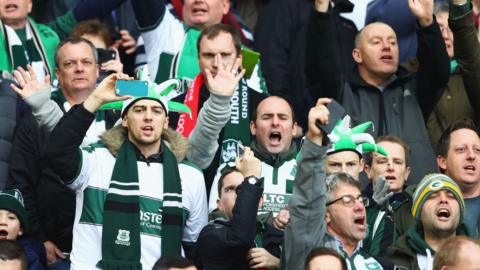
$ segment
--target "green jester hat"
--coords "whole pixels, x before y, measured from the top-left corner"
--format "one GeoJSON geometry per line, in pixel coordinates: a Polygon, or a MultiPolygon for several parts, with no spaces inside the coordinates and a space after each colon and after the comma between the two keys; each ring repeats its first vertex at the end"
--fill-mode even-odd
{"type": "Polygon", "coordinates": [[[354,151],[361,155],[366,152],[377,152],[385,156],[389,154],[380,146],[375,144],[374,137],[365,131],[372,125],[372,122],[370,121],[358,125],[350,129],[350,123],[351,119],[349,115],[346,115],[343,119],[339,120],[332,132],[327,136],[330,140],[331,144],[331,148],[327,149],[327,154],[330,154],[341,151],[348,150],[354,151]]]}

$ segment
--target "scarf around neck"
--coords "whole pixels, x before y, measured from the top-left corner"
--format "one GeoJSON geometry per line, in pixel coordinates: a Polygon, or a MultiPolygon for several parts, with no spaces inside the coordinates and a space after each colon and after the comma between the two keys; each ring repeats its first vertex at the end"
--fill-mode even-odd
{"type": "Polygon", "coordinates": [[[35,72],[39,81],[43,81],[43,78],[50,73],[50,66],[45,49],[41,41],[40,36],[33,24],[28,18],[25,26],[26,36],[26,41],[24,45],[14,29],[0,21],[1,26],[1,30],[4,37],[11,64],[12,70],[22,67],[26,70],[26,65],[30,64],[35,72]]]}
{"type": "MultiPolygon", "coordinates": [[[[137,162],[137,155],[135,146],[126,138],[118,153],[114,167],[108,191],[104,205],[102,243],[102,259],[97,266],[104,269],[141,270],[142,266],[140,262],[141,254],[140,227],[139,184],[137,162]]],[[[174,155],[162,140],[161,144],[163,163],[163,204],[160,210],[162,215],[161,244],[161,256],[176,255],[181,255],[181,245],[183,226],[184,222],[182,204],[182,191],[177,161],[174,155]]]]}

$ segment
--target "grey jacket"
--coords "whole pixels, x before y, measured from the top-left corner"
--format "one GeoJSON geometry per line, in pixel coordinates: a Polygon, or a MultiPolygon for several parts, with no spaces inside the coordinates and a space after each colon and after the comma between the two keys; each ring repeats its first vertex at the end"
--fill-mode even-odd
{"type": "Polygon", "coordinates": [[[331,26],[332,18],[332,13],[313,12],[308,25],[306,73],[310,90],[321,93],[321,96],[335,98],[345,109],[346,113],[351,116],[354,125],[371,120],[374,124],[374,130],[371,134],[375,137],[388,134],[395,135],[401,138],[410,146],[412,174],[409,178],[409,184],[417,183],[426,174],[437,170],[435,157],[428,137],[424,119],[430,114],[441,95],[449,77],[449,61],[439,27],[435,19],[431,26],[417,28],[418,42],[418,50],[417,54],[420,64],[419,71],[415,74],[410,74],[400,67],[388,84],[381,89],[369,84],[362,79],[357,68],[346,74],[342,74],[335,53],[338,49],[338,42],[335,38],[335,32],[331,26]]]}
{"type": "Polygon", "coordinates": [[[282,269],[292,270],[303,269],[304,265],[305,259],[311,250],[316,247],[326,247],[336,250],[346,258],[347,264],[350,270],[363,269],[382,270],[382,266],[373,258],[359,246],[350,257],[344,250],[340,241],[327,233],[326,214],[326,202],[327,198],[326,189],[324,164],[325,154],[328,147],[322,147],[306,139],[301,150],[301,157],[298,164],[296,177],[294,183],[293,195],[289,201],[290,220],[285,230],[284,248],[282,256],[282,269]]]}

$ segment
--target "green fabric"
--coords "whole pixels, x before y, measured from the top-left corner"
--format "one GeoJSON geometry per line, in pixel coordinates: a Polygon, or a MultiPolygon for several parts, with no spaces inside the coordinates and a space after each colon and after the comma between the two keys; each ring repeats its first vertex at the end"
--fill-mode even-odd
{"type": "MultiPolygon", "coordinates": [[[[412,249],[417,253],[424,255],[426,255],[426,249],[430,249],[432,256],[436,252],[425,242],[424,237],[424,230],[423,226],[421,222],[416,222],[414,226],[409,229],[406,234],[407,238],[407,242],[412,249]]],[[[461,223],[458,227],[456,231],[456,235],[462,235],[466,236],[471,237],[471,233],[465,224],[461,223]]]]}
{"type": "Polygon", "coordinates": [[[248,87],[245,80],[242,79],[239,83],[237,89],[233,95],[230,102],[231,112],[230,118],[224,128],[224,131],[222,143],[221,159],[220,163],[234,162],[237,155],[238,144],[244,145],[249,145],[251,140],[249,125],[250,119],[250,99],[248,87]]]}
{"type": "Polygon", "coordinates": [[[450,73],[452,74],[456,72],[458,68],[458,64],[456,60],[451,60],[450,63],[450,73]]]}
{"type": "MultiPolygon", "coordinates": [[[[103,269],[122,269],[141,270],[142,266],[140,262],[141,254],[140,228],[139,184],[137,164],[137,154],[134,145],[126,138],[120,149],[115,163],[109,188],[104,204],[102,242],[102,259],[97,266],[103,269]]],[[[181,185],[177,162],[174,156],[162,141],[163,174],[164,194],[162,212],[162,245],[161,252],[162,256],[173,255],[181,255],[182,228],[184,219],[181,204],[181,185]]]]}
{"type": "Polygon", "coordinates": [[[26,29],[24,28],[20,29],[16,29],[15,31],[20,39],[23,45],[25,46],[27,38],[27,36],[26,29]]]}
{"type": "Polygon", "coordinates": [[[466,14],[472,10],[472,6],[470,1],[468,0],[466,1],[468,2],[462,5],[458,5],[451,3],[449,5],[449,19],[454,19],[462,16],[466,14]]]}
{"type": "Polygon", "coordinates": [[[296,144],[292,142],[291,146],[287,150],[276,155],[273,155],[256,143],[256,141],[252,141],[250,145],[251,149],[254,151],[255,155],[256,156],[263,162],[275,168],[282,166],[285,161],[288,161],[294,158],[297,154],[297,149],[296,144]]]}
{"type": "MultiPolygon", "coordinates": [[[[49,27],[45,25],[41,24],[37,24],[34,20],[29,18],[29,21],[38,34],[46,56],[50,72],[52,79],[55,79],[54,64],[54,52],[56,48],[60,41],[58,35],[49,27]]],[[[10,57],[8,48],[6,44],[5,35],[2,30],[0,37],[0,71],[7,71],[11,73],[13,70],[12,62],[10,57]]]]}
{"type": "Polygon", "coordinates": [[[197,43],[198,38],[201,32],[198,30],[190,27],[187,31],[184,46],[179,57],[178,70],[177,74],[177,78],[195,78],[200,71],[198,60],[197,43]]]}

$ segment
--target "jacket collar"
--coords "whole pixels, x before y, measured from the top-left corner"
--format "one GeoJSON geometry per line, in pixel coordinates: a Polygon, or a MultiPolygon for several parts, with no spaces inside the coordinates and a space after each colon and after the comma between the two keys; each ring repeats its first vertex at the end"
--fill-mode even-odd
{"type": "MultiPolygon", "coordinates": [[[[348,78],[348,82],[351,84],[352,88],[369,88],[378,89],[378,87],[371,85],[364,81],[359,72],[358,65],[355,65],[352,71],[347,78],[348,78]]],[[[413,75],[411,72],[410,72],[405,68],[401,66],[399,66],[397,71],[395,74],[396,78],[385,86],[385,88],[394,88],[400,85],[404,84],[408,81],[412,79],[413,75]]]]}
{"type": "Polygon", "coordinates": [[[271,166],[276,167],[280,167],[284,162],[289,160],[294,159],[297,153],[297,149],[296,145],[292,140],[292,142],[289,148],[285,151],[278,154],[273,154],[269,153],[266,149],[257,144],[255,140],[253,140],[251,144],[251,147],[255,155],[263,162],[271,166]]]}

